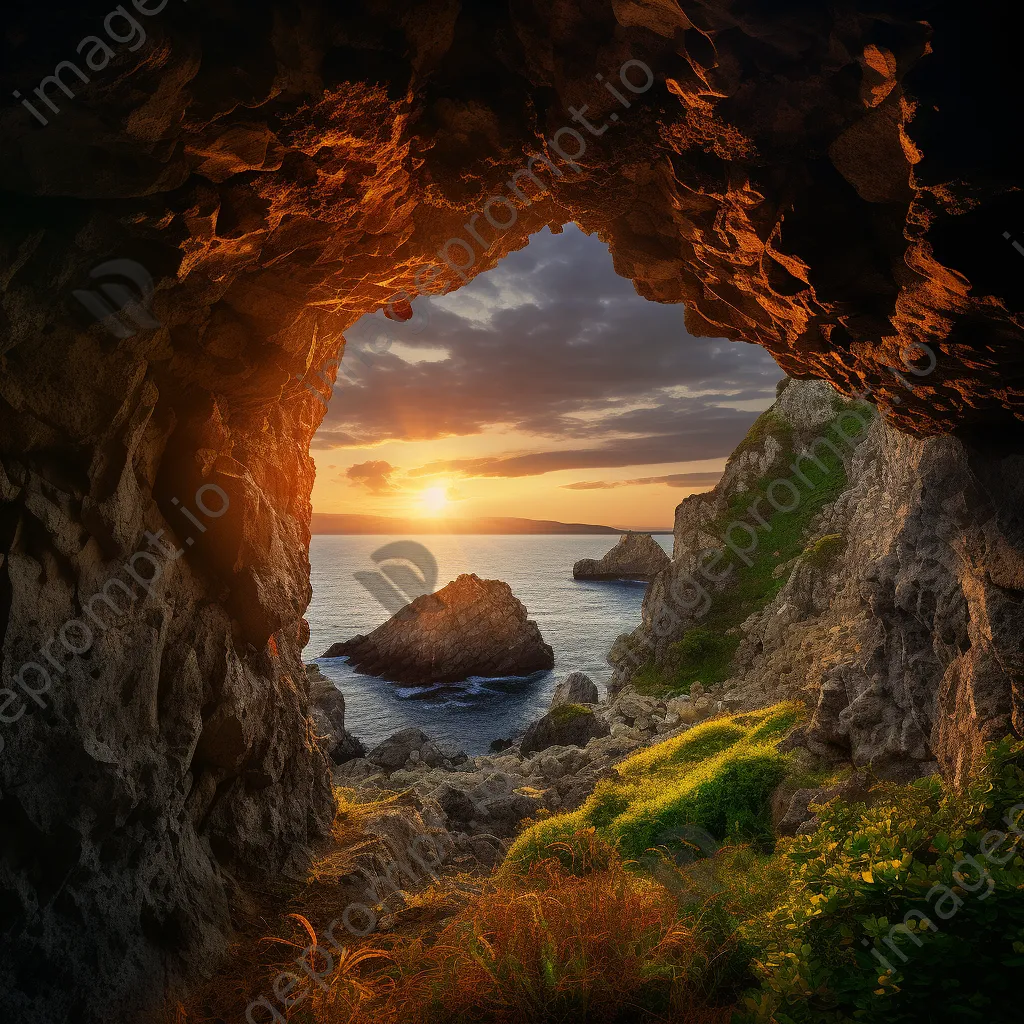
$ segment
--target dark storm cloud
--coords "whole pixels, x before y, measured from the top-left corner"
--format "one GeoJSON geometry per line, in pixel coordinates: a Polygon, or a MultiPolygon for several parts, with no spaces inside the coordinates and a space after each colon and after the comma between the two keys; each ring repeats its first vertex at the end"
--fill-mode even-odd
{"type": "Polygon", "coordinates": [[[612,489],[626,486],[660,484],[680,488],[710,488],[717,484],[722,474],[718,472],[703,473],[695,472],[633,479],[620,481],[585,481],[562,485],[564,489],[584,490],[612,489]]]}
{"type": "Polygon", "coordinates": [[[639,298],[629,281],[616,276],[606,246],[569,225],[561,237],[543,233],[455,295],[460,312],[444,308],[431,298],[416,299],[414,320],[402,325],[378,318],[363,321],[350,332],[341,371],[356,382],[340,380],[315,446],[325,448],[365,445],[392,440],[426,440],[504,428],[558,440],[585,439],[592,442],[572,452],[544,451],[507,460],[516,471],[524,464],[575,468],[703,459],[726,455],[742,436],[753,415],[718,405],[772,398],[781,371],[761,348],[740,343],[691,338],[684,329],[682,305],[661,305],[639,298]],[[448,355],[440,361],[406,362],[395,349],[374,355],[372,348],[381,348],[382,330],[409,348],[444,349],[448,355]],[[670,390],[683,386],[702,397],[679,397],[670,390]]]}

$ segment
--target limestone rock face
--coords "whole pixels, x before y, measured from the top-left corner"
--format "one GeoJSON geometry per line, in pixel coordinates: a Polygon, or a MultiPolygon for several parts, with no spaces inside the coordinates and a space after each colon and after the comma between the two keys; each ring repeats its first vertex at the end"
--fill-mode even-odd
{"type": "Polygon", "coordinates": [[[600,559],[580,559],[573,566],[573,577],[581,579],[624,579],[651,580],[671,563],[669,557],[650,534],[634,533],[630,532],[622,536],[614,547],[600,559]]]}
{"type": "Polygon", "coordinates": [[[599,696],[597,685],[585,673],[576,671],[557,684],[549,705],[552,710],[561,704],[592,704],[597,703],[599,696]]]}
{"type": "MultiPolygon", "coordinates": [[[[794,696],[807,702],[814,713],[801,741],[814,752],[849,757],[855,764],[927,766],[937,759],[944,774],[957,780],[971,765],[986,741],[1024,731],[1024,455],[1015,448],[985,448],[951,437],[916,439],[900,433],[864,406],[857,411],[865,429],[860,444],[844,446],[834,428],[836,394],[820,382],[792,382],[772,411],[771,427],[744,442],[731,459],[722,480],[711,494],[688,497],[677,509],[674,563],[646,594],[640,627],[613,647],[614,687],[630,679],[643,659],[674,672],[680,639],[713,617],[722,598],[730,601],[742,561],[723,543],[721,510],[729,505],[729,517],[750,523],[753,532],[733,531],[738,548],[753,557],[768,554],[788,522],[780,511],[762,527],[743,508],[773,514],[766,501],[754,507],[757,479],[767,477],[797,483],[805,501],[812,492],[793,470],[794,466],[819,488],[828,484],[799,452],[825,453],[821,438],[828,438],[847,460],[840,488],[803,531],[803,552],[780,568],[778,593],[739,622],[726,688],[751,707],[794,696]],[[700,554],[719,550],[721,558],[700,554]]],[[[793,491],[775,489],[787,508],[793,491]]]]}
{"type": "Polygon", "coordinates": [[[317,732],[322,748],[333,763],[342,763],[347,760],[364,756],[366,752],[363,743],[345,729],[345,697],[332,682],[326,678],[317,665],[306,665],[306,672],[310,685],[311,718],[317,727],[317,732]]]}
{"type": "Polygon", "coordinates": [[[553,667],[553,650],[544,643],[536,623],[528,619],[526,607],[516,599],[507,583],[464,574],[436,593],[417,598],[370,634],[332,645],[324,657],[348,657],[350,664],[359,671],[414,686],[465,680],[471,676],[495,677],[524,675],[553,667]]]}

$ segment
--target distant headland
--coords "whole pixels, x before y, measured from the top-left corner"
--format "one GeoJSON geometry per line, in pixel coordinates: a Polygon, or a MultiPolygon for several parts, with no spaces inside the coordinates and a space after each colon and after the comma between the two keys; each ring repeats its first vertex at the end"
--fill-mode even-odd
{"type": "MultiPolygon", "coordinates": [[[[311,534],[357,535],[478,534],[599,534],[610,535],[626,533],[630,531],[607,526],[510,517],[444,518],[404,518],[356,514],[312,513],[311,534]]],[[[638,532],[670,534],[672,529],[667,527],[662,529],[647,529],[638,532]]]]}

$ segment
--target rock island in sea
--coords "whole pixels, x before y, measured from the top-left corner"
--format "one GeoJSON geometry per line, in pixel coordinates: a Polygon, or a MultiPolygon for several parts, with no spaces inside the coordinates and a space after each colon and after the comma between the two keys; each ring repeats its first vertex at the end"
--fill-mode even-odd
{"type": "Polygon", "coordinates": [[[554,667],[553,649],[544,642],[537,624],[528,618],[527,608],[515,597],[507,583],[497,580],[484,580],[473,574],[463,574],[434,594],[418,597],[372,632],[331,646],[323,657],[347,657],[355,670],[407,685],[428,685],[461,681],[473,676],[493,677],[520,676],[554,667]]]}

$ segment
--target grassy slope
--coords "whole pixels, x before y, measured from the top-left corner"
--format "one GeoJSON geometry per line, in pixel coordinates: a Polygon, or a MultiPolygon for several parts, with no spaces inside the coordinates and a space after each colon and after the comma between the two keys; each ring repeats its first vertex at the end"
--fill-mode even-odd
{"type": "Polygon", "coordinates": [[[582,807],[572,813],[554,816],[531,826],[519,836],[506,858],[506,870],[517,870],[552,855],[552,844],[569,844],[561,852],[568,861],[572,858],[571,836],[592,827],[600,838],[613,842],[624,857],[637,858],[677,836],[684,826],[696,826],[720,840],[771,843],[770,794],[787,774],[789,759],[777,750],[777,740],[797,722],[800,706],[785,704],[767,710],[716,719],[695,727],[673,738],[640,751],[616,766],[616,778],[602,780],[582,807]]]}
{"type": "MultiPolygon", "coordinates": [[[[816,809],[822,823],[814,833],[774,842],[766,835],[768,779],[792,763],[778,760],[776,742],[796,720],[796,708],[784,704],[765,711],[713,720],[623,761],[616,780],[574,815],[561,815],[526,829],[501,870],[487,879],[460,874],[407,897],[389,930],[357,940],[343,933],[344,950],[321,948],[322,983],[305,983],[303,1001],[277,1017],[295,1024],[658,1024],[669,1020],[695,1024],[902,1024],[1018,1021],[1020,968],[1024,965],[1024,816],[1024,743],[1005,742],[989,752],[987,764],[960,790],[945,786],[935,777],[879,790],[871,807],[836,803],[816,809]],[[767,843],[726,846],[709,858],[679,865],[670,856],[623,859],[624,850],[641,850],[665,823],[700,823],[767,843]],[[880,956],[893,963],[893,973],[882,970],[880,956]]],[[[176,1024],[241,1023],[250,998],[271,995],[280,969],[295,971],[295,952],[308,943],[307,919],[321,924],[343,912],[348,897],[336,884],[362,841],[360,821],[380,808],[350,803],[340,794],[337,853],[319,864],[299,901],[290,900],[262,923],[277,939],[251,937],[188,1006],[170,1006],[164,1020],[176,1024]]]]}
{"type": "MultiPolygon", "coordinates": [[[[805,461],[801,470],[814,485],[811,490],[794,478],[802,500],[793,512],[776,511],[766,499],[767,488],[776,480],[792,478],[791,466],[797,454],[792,427],[769,409],[760,416],[732,457],[760,445],[771,435],[783,448],[774,465],[749,491],[732,495],[726,510],[706,527],[711,534],[722,539],[732,522],[744,522],[757,527],[758,548],[748,556],[749,566],[725,547],[725,560],[715,568],[716,573],[725,572],[725,564],[734,566],[727,589],[712,593],[711,606],[698,625],[690,628],[669,650],[674,663],[669,667],[649,663],[640,669],[632,682],[641,693],[661,696],[688,691],[694,681],[710,684],[724,681],[731,675],[731,662],[740,641],[739,633],[728,633],[770,602],[784,586],[789,573],[774,575],[777,567],[805,553],[807,529],[825,506],[835,501],[848,485],[844,462],[826,448],[819,448],[819,457],[827,469],[823,473],[805,461]],[[766,520],[768,528],[757,526],[757,516],[747,511],[752,508],[766,520]]],[[[838,551],[835,540],[821,549],[806,552],[820,562],[838,551]]],[[[836,412],[862,409],[862,404],[836,400],[836,412]]],[[[834,420],[820,430],[820,436],[830,436],[834,420]]]]}

